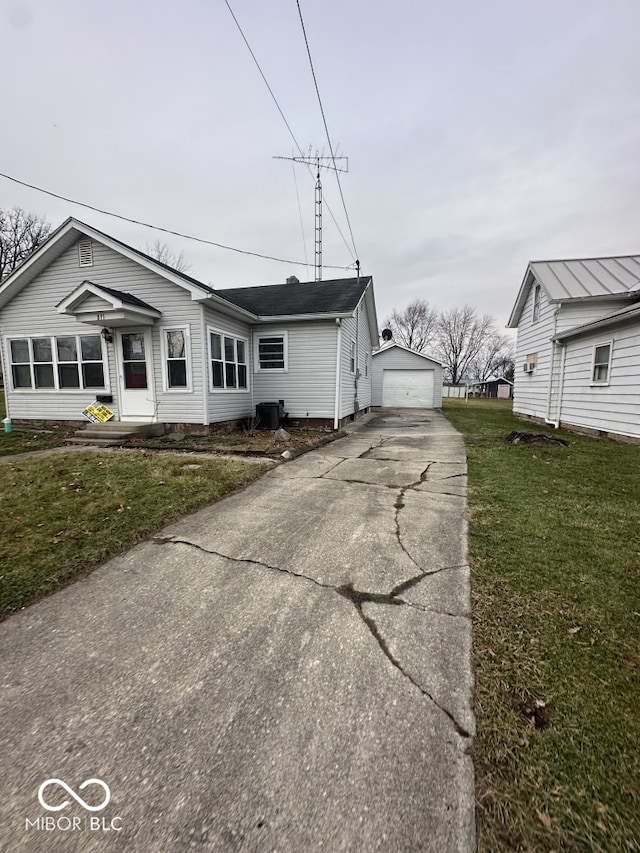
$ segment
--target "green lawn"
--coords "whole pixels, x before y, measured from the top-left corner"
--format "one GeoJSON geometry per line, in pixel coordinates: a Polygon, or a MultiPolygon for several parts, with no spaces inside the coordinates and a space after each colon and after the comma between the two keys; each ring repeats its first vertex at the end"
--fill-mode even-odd
{"type": "Polygon", "coordinates": [[[74,453],[32,458],[17,458],[0,465],[0,617],[60,588],[105,560],[147,537],[163,525],[245,486],[270,467],[268,463],[205,458],[174,454],[126,451],[106,453],[74,453]]]}
{"type": "Polygon", "coordinates": [[[478,735],[475,746],[479,851],[640,851],[640,447],[559,432],[570,446],[509,445],[503,438],[513,429],[545,432],[545,428],[516,421],[503,401],[445,401],[444,413],[465,436],[468,456],[475,676],[478,735]]]}

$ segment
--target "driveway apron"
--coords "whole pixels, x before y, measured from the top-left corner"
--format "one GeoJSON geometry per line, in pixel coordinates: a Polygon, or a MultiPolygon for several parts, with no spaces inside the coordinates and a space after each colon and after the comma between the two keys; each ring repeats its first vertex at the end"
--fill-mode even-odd
{"type": "Polygon", "coordinates": [[[438,851],[475,850],[473,794],[469,571],[466,562],[466,459],[462,438],[437,411],[381,410],[356,421],[347,436],[273,470],[245,490],[184,519],[53,596],[9,618],[0,627],[0,753],[3,758],[0,805],[0,849],[15,851],[438,851]]]}

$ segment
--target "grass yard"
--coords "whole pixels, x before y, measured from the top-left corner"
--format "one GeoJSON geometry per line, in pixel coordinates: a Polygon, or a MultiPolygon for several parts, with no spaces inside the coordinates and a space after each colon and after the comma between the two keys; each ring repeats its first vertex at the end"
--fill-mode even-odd
{"type": "Polygon", "coordinates": [[[468,451],[476,712],[478,728],[475,751],[479,851],[621,851],[638,853],[640,846],[640,447],[560,432],[515,420],[510,413],[510,402],[446,400],[443,413],[465,436],[468,451]],[[513,429],[549,432],[569,440],[569,446],[509,445],[503,438],[513,429]]]}
{"type": "Polygon", "coordinates": [[[104,561],[147,537],[163,525],[243,487],[264,473],[271,465],[261,462],[245,462],[180,455],[127,451],[106,453],[78,453],[32,458],[17,458],[0,466],[0,618],[60,588],[104,561]]]}
{"type": "MultiPolygon", "coordinates": [[[[58,426],[47,431],[15,429],[9,433],[5,433],[0,423],[0,456],[13,455],[26,452],[51,448],[64,445],[64,438],[73,433],[75,427],[58,426]]],[[[6,417],[5,397],[4,391],[0,391],[0,420],[6,417]]]]}

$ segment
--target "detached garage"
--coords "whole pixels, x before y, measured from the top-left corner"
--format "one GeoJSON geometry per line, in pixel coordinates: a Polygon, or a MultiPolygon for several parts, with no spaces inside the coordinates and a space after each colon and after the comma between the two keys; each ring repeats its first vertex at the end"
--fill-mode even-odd
{"type": "Polygon", "coordinates": [[[414,408],[442,408],[442,365],[437,360],[390,341],[372,354],[372,406],[414,408]]]}

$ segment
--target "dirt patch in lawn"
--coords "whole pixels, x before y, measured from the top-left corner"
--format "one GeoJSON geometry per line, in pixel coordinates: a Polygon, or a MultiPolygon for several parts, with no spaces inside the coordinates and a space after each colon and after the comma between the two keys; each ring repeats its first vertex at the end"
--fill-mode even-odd
{"type": "Polygon", "coordinates": [[[515,430],[510,433],[506,436],[505,441],[513,445],[522,444],[562,445],[563,446],[568,446],[568,441],[550,434],[515,430]]]}
{"type": "Polygon", "coordinates": [[[204,435],[185,434],[178,432],[166,434],[160,437],[131,439],[126,446],[158,450],[201,452],[234,455],[262,456],[272,458],[278,458],[286,451],[295,456],[330,442],[346,434],[342,431],[302,429],[287,430],[290,439],[284,440],[278,437],[275,431],[262,430],[251,433],[238,430],[229,432],[204,435]]]}

